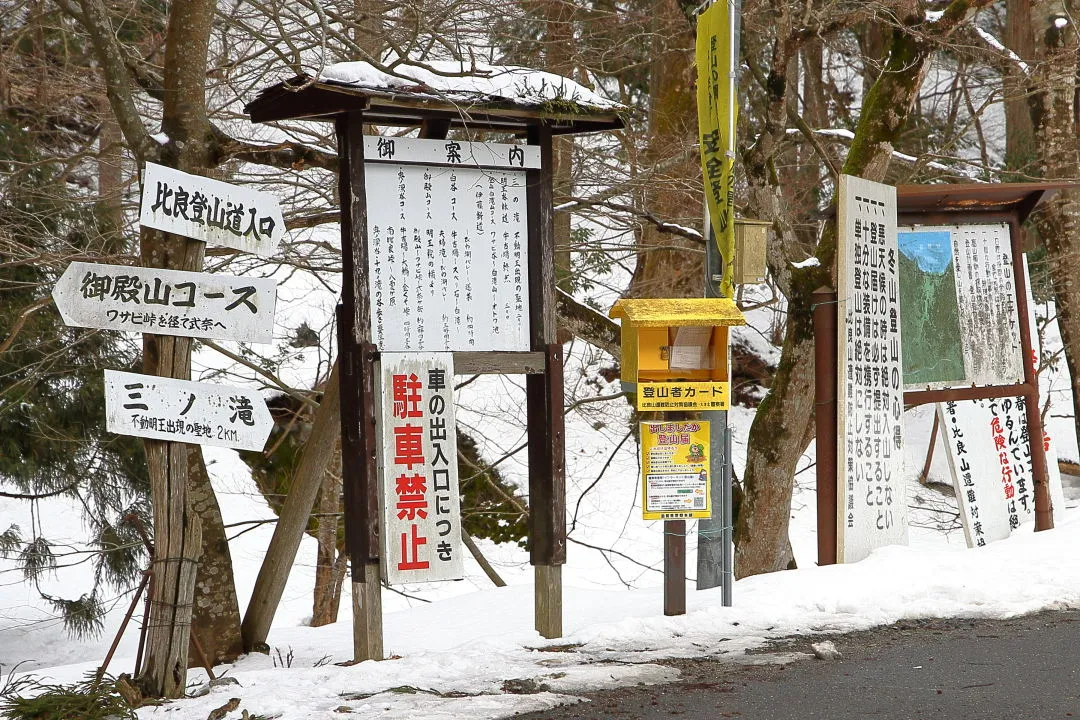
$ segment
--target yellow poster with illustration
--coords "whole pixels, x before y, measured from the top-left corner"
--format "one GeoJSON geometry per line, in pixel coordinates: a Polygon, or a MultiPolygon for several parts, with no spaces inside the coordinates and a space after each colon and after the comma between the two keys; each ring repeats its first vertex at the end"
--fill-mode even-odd
{"type": "Polygon", "coordinates": [[[640,434],[642,458],[642,498],[643,516],[645,520],[710,518],[712,514],[709,490],[709,421],[681,421],[677,422],[649,422],[640,424],[640,434]]]}

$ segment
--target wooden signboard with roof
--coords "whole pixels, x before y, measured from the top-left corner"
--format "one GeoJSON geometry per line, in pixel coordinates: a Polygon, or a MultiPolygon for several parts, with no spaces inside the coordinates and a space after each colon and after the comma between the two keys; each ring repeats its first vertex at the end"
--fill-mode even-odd
{"type": "Polygon", "coordinates": [[[339,319],[343,477],[347,550],[352,560],[355,659],[383,658],[380,589],[380,535],[377,463],[375,364],[381,351],[452,350],[454,371],[460,374],[491,373],[526,374],[530,518],[529,533],[530,560],[535,570],[535,626],[545,638],[562,636],[562,566],[566,556],[562,347],[556,339],[552,186],[552,136],[623,128],[619,108],[566,78],[521,68],[467,67],[439,62],[437,68],[399,65],[392,76],[363,63],[344,63],[325,68],[319,77],[299,76],[266,89],[245,109],[255,123],[299,119],[334,122],[338,141],[343,279],[339,319]],[[398,187],[423,208],[423,217],[397,225],[389,209],[398,187]],[[464,269],[465,232],[473,221],[483,225],[471,239],[469,260],[485,266],[493,278],[464,269]],[[371,126],[419,129],[418,138],[371,137],[371,126]],[[499,145],[471,142],[479,132],[499,139],[499,145]],[[477,207],[464,206],[466,184],[476,198],[477,207]],[[435,298],[459,303],[450,313],[435,298]]]}

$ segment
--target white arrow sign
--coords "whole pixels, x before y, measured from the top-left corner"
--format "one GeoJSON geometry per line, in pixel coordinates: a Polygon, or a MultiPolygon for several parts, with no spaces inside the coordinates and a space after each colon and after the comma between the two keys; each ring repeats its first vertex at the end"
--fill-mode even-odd
{"type": "Polygon", "coordinates": [[[203,241],[215,245],[229,247],[267,257],[275,253],[285,230],[283,218],[276,198],[272,195],[147,162],[144,173],[140,223],[145,226],[203,241]]]}
{"type": "Polygon", "coordinates": [[[258,392],[247,389],[154,376],[104,370],[107,430],[119,434],[172,441],[258,451],[262,450],[273,426],[272,417],[258,392]]]}
{"type": "Polygon", "coordinates": [[[65,323],[72,326],[265,343],[272,343],[277,284],[271,279],[164,270],[160,269],[72,262],[53,288],[52,296],[65,323]]]}

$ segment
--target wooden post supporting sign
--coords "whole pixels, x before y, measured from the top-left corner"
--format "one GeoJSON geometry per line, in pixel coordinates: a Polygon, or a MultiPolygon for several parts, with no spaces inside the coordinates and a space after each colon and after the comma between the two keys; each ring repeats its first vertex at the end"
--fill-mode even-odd
{"type": "Polygon", "coordinates": [[[563,362],[561,345],[557,344],[554,287],[554,229],[552,217],[552,137],[550,125],[529,127],[528,144],[541,146],[541,168],[526,171],[527,193],[531,344],[532,350],[545,352],[545,370],[543,374],[534,374],[526,376],[527,416],[529,444],[530,562],[534,566],[535,594],[535,629],[545,638],[562,637],[562,581],[561,568],[566,558],[564,417],[563,398],[563,362]]]}
{"type": "Polygon", "coordinates": [[[338,314],[341,371],[342,475],[345,510],[346,544],[351,559],[352,575],[354,660],[383,659],[378,502],[379,490],[376,471],[374,393],[374,347],[371,343],[366,209],[364,178],[363,116],[359,111],[339,115],[336,125],[339,148],[339,186],[341,210],[342,262],[342,301],[338,314]]]}
{"type": "Polygon", "coordinates": [[[837,559],[837,368],[837,293],[829,287],[820,287],[812,293],[815,352],[815,407],[818,565],[836,564],[837,559]]]}
{"type": "Polygon", "coordinates": [[[686,613],[686,520],[664,520],[664,612],[666,616],[682,615],[686,613]]]}

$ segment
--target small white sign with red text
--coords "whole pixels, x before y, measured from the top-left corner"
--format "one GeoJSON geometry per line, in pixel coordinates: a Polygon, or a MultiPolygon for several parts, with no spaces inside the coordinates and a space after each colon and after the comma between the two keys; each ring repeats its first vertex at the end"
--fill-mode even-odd
{"type": "Polygon", "coordinates": [[[380,362],[377,421],[381,448],[379,468],[383,491],[384,543],[384,576],[389,584],[461,579],[463,575],[460,504],[458,482],[455,414],[452,395],[453,357],[451,353],[384,353],[380,362]]]}

